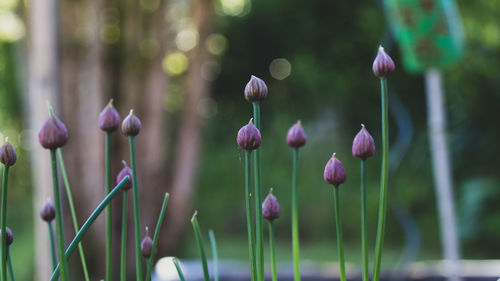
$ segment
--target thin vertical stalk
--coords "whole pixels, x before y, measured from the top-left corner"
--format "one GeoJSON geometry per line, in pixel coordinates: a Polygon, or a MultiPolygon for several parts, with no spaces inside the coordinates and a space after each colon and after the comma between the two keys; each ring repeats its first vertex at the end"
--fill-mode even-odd
{"type": "MultiPolygon", "coordinates": [[[[78,223],[71,190],[69,182],[66,171],[63,157],[61,148],[57,148],[57,154],[59,162],[65,188],[70,209],[71,216],[75,233],[78,233],[79,229],[78,223]]],[[[79,254],[85,280],[88,281],[90,280],[87,267],[86,260],[84,253],[82,244],[80,243],[78,246],[79,254]]]]}
{"type": "Polygon", "coordinates": [[[143,279],[142,265],[141,254],[141,234],[140,229],[139,196],[138,189],[136,168],[135,149],[135,139],[133,136],[129,136],[129,143],[131,162],[133,189],[134,218],[135,228],[135,236],[136,258],[136,281],[142,281],[143,279]]]}
{"type": "Polygon", "coordinates": [[[251,271],[251,280],[256,281],[257,279],[256,257],[255,252],[255,241],[254,234],[255,236],[254,225],[255,221],[254,221],[252,208],[251,187],[250,189],[251,181],[251,164],[250,166],[251,151],[245,151],[245,192],[246,206],[247,224],[249,251],[249,255],[251,271]]]}
{"type": "Polygon", "coordinates": [[[210,281],[210,280],[207,261],[205,249],[204,244],[199,225],[197,218],[197,212],[195,212],[192,217],[191,221],[197,242],[198,247],[200,252],[200,256],[201,258],[204,276],[204,281],[210,281]]]}
{"type": "Polygon", "coordinates": [[[62,212],[59,187],[57,167],[56,150],[50,150],[52,170],[53,186],[54,200],[56,212],[56,224],[57,242],[58,254],[61,266],[61,281],[67,281],[68,277],[66,264],[66,260],[64,258],[64,251],[65,247],[64,240],[64,233],[62,212]]]}
{"type": "Polygon", "coordinates": [[[164,219],[166,209],[169,197],[169,193],[165,193],[165,194],[161,209],[158,219],[154,234],[153,239],[152,249],[150,257],[147,263],[146,281],[151,281],[151,275],[154,259],[155,254],[157,246],[159,235],[160,230],[164,219]]]}
{"type": "Polygon", "coordinates": [[[57,264],[57,261],[55,249],[54,233],[53,232],[52,222],[48,222],[47,225],[48,225],[50,241],[51,251],[51,256],[53,268],[54,270],[57,264]]]}
{"type": "MultiPolygon", "coordinates": [[[[80,243],[84,236],[100,214],[116,195],[130,179],[127,175],[120,182],[103,200],[92,213],[79,231],[74,238],[66,250],[63,256],[64,258],[59,260],[62,262],[66,261],[70,258],[78,244],[80,243]]],[[[49,281],[56,281],[59,275],[61,268],[61,263],[56,266],[56,267],[49,281]]]]}
{"type": "Polygon", "coordinates": [[[1,227],[1,256],[0,261],[1,263],[2,281],[7,281],[7,276],[6,263],[7,255],[6,234],[5,236],[6,230],[6,214],[7,196],[8,176],[9,166],[3,165],[3,169],[2,192],[0,221],[1,227]]]}
{"type": "Polygon", "coordinates": [[[297,180],[298,168],[298,149],[295,147],[292,151],[293,166],[292,169],[292,246],[293,254],[294,276],[294,281],[301,281],[300,270],[300,259],[299,236],[298,208],[297,180]]]}
{"type": "MultiPolygon", "coordinates": [[[[264,280],[264,261],[263,230],[262,203],[262,193],[263,195],[262,186],[261,163],[261,151],[260,147],[255,150],[254,157],[254,174],[255,202],[256,224],[255,230],[256,236],[256,257],[257,276],[257,280],[262,281],[264,280]]],[[[255,125],[257,129],[261,130],[260,113],[260,102],[252,102],[253,107],[254,119],[255,125]]]]}
{"type": "Polygon", "coordinates": [[[345,264],[343,246],[342,230],[342,226],[340,210],[340,198],[339,189],[338,187],[334,187],[334,197],[335,207],[334,205],[335,213],[336,226],[337,240],[338,254],[340,270],[340,280],[342,281],[346,281],[345,264]]]}
{"type": "MultiPolygon", "coordinates": [[[[106,222],[106,252],[105,256],[106,264],[105,281],[112,281],[112,212],[111,203],[105,210],[106,222]]],[[[105,195],[108,195],[111,190],[111,133],[106,131],[105,138],[105,195]]]]}
{"type": "Polygon", "coordinates": [[[366,219],[367,215],[367,199],[366,194],[367,190],[366,179],[366,160],[362,158],[361,163],[361,188],[360,192],[361,196],[361,227],[362,265],[363,270],[362,273],[362,281],[369,281],[368,255],[367,248],[367,223],[366,219]]]}
{"type": "Polygon", "coordinates": [[[373,273],[373,281],[379,281],[380,277],[380,273],[382,253],[384,239],[387,205],[388,174],[389,141],[388,122],[388,98],[387,83],[386,79],[381,79],[381,100],[382,122],[382,161],[381,170],[380,195],[379,208],[378,223],[376,243],[375,254],[375,259],[373,273]]]}
{"type": "Polygon", "coordinates": [[[213,271],[214,281],[219,281],[219,277],[218,258],[218,254],[216,241],[214,233],[212,229],[210,229],[209,232],[209,236],[211,244],[213,260],[213,271]]]}
{"type": "Polygon", "coordinates": [[[15,281],[14,273],[11,257],[10,252],[10,248],[8,248],[7,251],[8,267],[10,279],[10,281],[15,281]]]}
{"type": "Polygon", "coordinates": [[[277,273],[276,264],[275,245],[275,237],[274,224],[271,220],[269,223],[269,231],[270,251],[271,258],[272,276],[272,281],[277,281],[277,273]]]}
{"type": "Polygon", "coordinates": [[[121,244],[121,248],[120,269],[120,280],[122,281],[126,281],[126,259],[127,237],[127,209],[128,193],[125,189],[123,192],[123,198],[122,219],[121,244]]]}
{"type": "Polygon", "coordinates": [[[178,263],[177,259],[173,259],[173,262],[176,268],[178,274],[181,281],[186,281],[183,273],[181,267],[180,269],[180,265],[178,263]]]}

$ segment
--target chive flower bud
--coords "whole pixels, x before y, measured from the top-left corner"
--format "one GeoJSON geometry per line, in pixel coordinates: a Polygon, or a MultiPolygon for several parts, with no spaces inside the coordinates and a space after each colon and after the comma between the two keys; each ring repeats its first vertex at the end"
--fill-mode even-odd
{"type": "Polygon", "coordinates": [[[53,202],[49,198],[45,204],[42,207],[40,211],[40,216],[44,221],[49,222],[50,222],[55,218],[56,214],[55,206],[53,202]]]}
{"type": "MultiPolygon", "coordinates": [[[[6,242],[7,246],[9,246],[13,243],[14,239],[13,233],[9,227],[6,227],[6,242]]],[[[0,231],[0,238],[1,236],[2,234],[0,229],[0,231]]]]}
{"type": "Polygon", "coordinates": [[[237,137],[237,143],[239,147],[248,151],[251,151],[257,149],[261,144],[261,135],[259,130],[255,127],[253,123],[253,119],[250,119],[249,123],[241,128],[238,132],[237,137]]]}
{"type": "Polygon", "coordinates": [[[343,184],[346,180],[346,176],[344,168],[342,164],[338,158],[336,158],[336,154],[334,152],[331,158],[327,163],[325,167],[324,174],[324,179],[326,183],[331,184],[337,187],[341,184],[343,184]]]}
{"type": "Polygon", "coordinates": [[[278,202],[276,197],[272,194],[272,187],[269,192],[269,193],[265,199],[262,204],[262,212],[263,218],[268,220],[272,222],[275,218],[276,219],[280,217],[280,206],[278,202]]]}
{"type": "Polygon", "coordinates": [[[382,46],[380,46],[378,50],[378,53],[373,63],[372,69],[374,74],[378,77],[378,78],[383,79],[390,75],[395,69],[395,65],[393,61],[389,55],[387,54],[382,46]]]}
{"type": "Polygon", "coordinates": [[[251,77],[249,81],[246,85],[244,93],[246,99],[250,102],[259,102],[263,100],[267,97],[268,91],[267,87],[264,81],[261,79],[253,75],[251,75],[251,77]]]}
{"type": "Polygon", "coordinates": [[[357,158],[360,158],[364,160],[374,155],[375,151],[375,147],[374,140],[373,138],[365,127],[364,124],[361,124],[362,128],[361,129],[355,137],[353,141],[352,150],[352,155],[357,158]]]}
{"type": "Polygon", "coordinates": [[[298,148],[304,145],[305,145],[306,141],[307,141],[307,137],[305,133],[301,124],[300,120],[289,129],[287,134],[286,141],[289,146],[294,148],[298,148]]]}
{"type": "Polygon", "coordinates": [[[152,252],[153,242],[151,238],[148,233],[148,229],[146,226],[146,235],[144,239],[142,240],[141,245],[141,252],[144,258],[148,259],[151,255],[152,252]]]}
{"type": "Polygon", "coordinates": [[[11,166],[15,164],[17,159],[17,155],[15,150],[13,146],[8,142],[8,138],[6,138],[4,143],[0,148],[0,162],[4,164],[6,167],[11,166]]]}
{"type": "Polygon", "coordinates": [[[108,132],[113,132],[117,130],[119,128],[121,120],[119,114],[112,104],[113,100],[114,99],[111,99],[108,104],[100,114],[99,116],[98,125],[101,130],[108,132]]]}
{"type": "Polygon", "coordinates": [[[60,120],[53,114],[44,124],[38,134],[39,141],[42,146],[47,149],[54,150],[61,147],[65,145],[68,139],[68,132],[64,123],[60,120]]]}
{"type": "Polygon", "coordinates": [[[127,175],[129,178],[129,182],[128,180],[122,188],[122,190],[127,191],[132,188],[132,171],[128,166],[127,164],[123,159],[122,162],[124,166],[120,172],[118,174],[116,178],[116,184],[120,183],[127,175]]]}
{"type": "Polygon", "coordinates": [[[141,129],[141,123],[138,117],[133,113],[133,109],[131,109],[129,115],[123,120],[122,125],[122,132],[127,136],[134,136],[138,135],[141,129]]]}

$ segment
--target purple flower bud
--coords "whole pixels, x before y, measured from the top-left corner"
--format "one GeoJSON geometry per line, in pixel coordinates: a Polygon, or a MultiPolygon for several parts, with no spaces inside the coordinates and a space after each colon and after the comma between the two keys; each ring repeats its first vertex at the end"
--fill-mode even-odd
{"type": "Polygon", "coordinates": [[[122,162],[124,166],[120,172],[118,174],[116,178],[116,184],[120,183],[127,175],[129,177],[129,181],[122,187],[122,190],[127,191],[132,188],[132,171],[127,165],[125,161],[123,160],[122,162]]]}
{"type": "Polygon", "coordinates": [[[65,145],[67,141],[68,137],[68,132],[64,123],[59,120],[55,115],[52,115],[44,124],[38,134],[39,141],[42,146],[47,149],[54,150],[65,145]]]}
{"type": "Polygon", "coordinates": [[[380,45],[378,52],[378,53],[374,61],[372,66],[373,72],[377,77],[381,79],[385,78],[391,74],[395,69],[395,65],[393,61],[389,55],[385,52],[383,47],[381,46],[380,45]]]}
{"type": "Polygon", "coordinates": [[[43,220],[47,222],[51,222],[55,217],[56,216],[56,212],[54,204],[49,198],[45,204],[42,207],[40,211],[40,216],[43,220]]]}
{"type": "Polygon", "coordinates": [[[337,187],[341,184],[343,184],[346,180],[346,176],[344,168],[341,162],[336,157],[334,152],[331,158],[327,163],[325,167],[324,174],[324,179],[326,183],[331,184],[337,187]]]}
{"type": "Polygon", "coordinates": [[[373,138],[365,127],[364,124],[361,124],[362,128],[361,129],[355,137],[353,141],[352,149],[352,153],[354,157],[363,159],[363,160],[374,155],[375,151],[375,146],[373,138]]]}
{"type": "MultiPolygon", "coordinates": [[[[6,227],[6,242],[7,246],[9,246],[13,243],[14,239],[13,233],[9,227],[6,227]]],[[[0,238],[2,234],[1,231],[0,229],[0,231],[0,238]]]]}
{"type": "Polygon", "coordinates": [[[307,141],[307,137],[305,133],[301,124],[300,120],[289,129],[287,134],[286,141],[289,146],[294,148],[298,148],[304,145],[305,145],[306,141],[307,141]]]}
{"type": "Polygon", "coordinates": [[[100,114],[99,116],[98,125],[101,130],[108,132],[113,132],[115,131],[119,128],[121,120],[119,114],[112,104],[113,100],[114,99],[111,99],[108,104],[100,114]]]}
{"type": "Polygon", "coordinates": [[[268,92],[267,87],[264,81],[261,79],[255,76],[251,75],[251,79],[250,80],[247,84],[245,88],[244,94],[246,99],[250,102],[258,102],[264,100],[267,96],[268,92]]]}
{"type": "Polygon", "coordinates": [[[148,234],[148,229],[146,226],[146,235],[144,239],[142,240],[141,245],[141,252],[144,258],[146,259],[150,258],[152,251],[153,246],[153,242],[151,238],[148,234]]]}
{"type": "Polygon", "coordinates": [[[237,143],[239,147],[248,151],[251,151],[257,149],[261,144],[261,136],[260,132],[254,125],[252,119],[250,119],[249,123],[241,128],[238,133],[237,136],[237,143]]]}
{"type": "Polygon", "coordinates": [[[278,202],[276,197],[272,194],[272,188],[262,204],[262,212],[263,218],[272,221],[275,219],[279,218],[280,214],[280,206],[278,202]]]}
{"type": "Polygon", "coordinates": [[[131,109],[129,115],[123,120],[122,125],[122,131],[124,135],[129,136],[135,136],[139,134],[141,127],[141,123],[138,117],[134,115],[133,110],[134,109],[131,109]]]}
{"type": "Polygon", "coordinates": [[[11,166],[15,164],[17,159],[17,155],[15,150],[13,146],[8,142],[8,138],[6,138],[4,143],[0,148],[0,162],[4,164],[6,167],[11,166]]]}

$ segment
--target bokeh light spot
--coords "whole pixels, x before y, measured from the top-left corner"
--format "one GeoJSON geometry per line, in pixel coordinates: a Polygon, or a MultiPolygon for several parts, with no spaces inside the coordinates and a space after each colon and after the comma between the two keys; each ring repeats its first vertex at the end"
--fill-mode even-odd
{"type": "Polygon", "coordinates": [[[26,33],[25,26],[21,19],[14,12],[8,11],[0,11],[0,40],[10,42],[14,42],[24,37],[26,33]]]}
{"type": "Polygon", "coordinates": [[[206,42],[206,47],[207,49],[211,54],[219,56],[223,54],[226,50],[228,45],[228,41],[226,37],[224,35],[220,34],[212,34],[207,37],[206,42]]]}
{"type": "Polygon", "coordinates": [[[168,54],[164,59],[162,64],[165,72],[168,74],[173,75],[179,75],[183,73],[187,70],[188,64],[188,59],[186,55],[184,53],[180,52],[173,52],[175,53],[168,54]]]}
{"type": "Polygon", "coordinates": [[[278,58],[276,59],[275,59],[270,63],[269,70],[272,77],[278,80],[282,80],[288,77],[291,73],[291,65],[289,61],[287,59],[283,58],[278,58]]]}
{"type": "MultiPolygon", "coordinates": [[[[159,259],[155,267],[156,273],[160,280],[168,281],[179,280],[178,274],[174,263],[174,257],[166,257],[159,259]]],[[[183,267],[180,261],[178,261],[179,265],[181,268],[183,271],[183,267]]]]}
{"type": "Polygon", "coordinates": [[[177,40],[175,40],[177,48],[182,51],[186,52],[194,48],[198,43],[198,39],[199,35],[196,29],[192,28],[187,28],[182,30],[177,34],[176,39],[177,40]]]}
{"type": "Polygon", "coordinates": [[[250,11],[250,4],[248,0],[220,0],[222,11],[225,15],[234,16],[242,16],[250,11]]]}

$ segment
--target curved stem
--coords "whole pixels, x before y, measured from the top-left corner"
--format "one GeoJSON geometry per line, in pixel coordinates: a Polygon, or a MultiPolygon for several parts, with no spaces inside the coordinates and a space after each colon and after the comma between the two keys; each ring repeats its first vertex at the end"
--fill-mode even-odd
{"type": "Polygon", "coordinates": [[[389,140],[388,123],[388,100],[387,83],[386,79],[381,79],[381,100],[382,122],[382,141],[383,145],[382,150],[382,158],[381,173],[380,192],[379,209],[377,233],[375,253],[375,259],[373,273],[373,281],[379,281],[380,277],[380,273],[382,253],[384,238],[386,217],[387,203],[388,175],[389,140]]]}
{"type": "Polygon", "coordinates": [[[251,151],[245,151],[245,193],[246,205],[247,225],[248,239],[249,255],[251,271],[251,280],[256,281],[257,276],[255,248],[255,244],[254,235],[255,235],[254,228],[254,222],[252,208],[252,202],[250,184],[251,186],[251,164],[250,166],[251,151]]]}
{"type": "Polygon", "coordinates": [[[340,271],[340,280],[342,281],[346,281],[345,264],[343,246],[342,230],[342,226],[340,210],[340,200],[339,189],[338,187],[334,187],[335,216],[336,224],[337,242],[340,271]]]}
{"type": "Polygon", "coordinates": [[[52,226],[52,222],[48,222],[47,225],[48,225],[50,241],[51,251],[51,257],[52,261],[53,269],[54,270],[57,264],[57,260],[56,256],[55,247],[54,235],[52,226]]]}
{"type": "MultiPolygon", "coordinates": [[[[105,256],[106,264],[105,280],[110,281],[112,280],[112,209],[110,204],[106,209],[106,214],[105,212],[106,220],[106,252],[105,256]]],[[[111,133],[106,131],[105,140],[105,194],[108,195],[111,190],[111,133]]]]}
{"type": "MultiPolygon", "coordinates": [[[[257,276],[257,280],[262,281],[264,280],[264,261],[263,232],[262,202],[262,186],[261,163],[261,149],[260,147],[255,150],[254,157],[254,177],[255,199],[256,227],[255,226],[256,240],[256,257],[257,276]]],[[[261,130],[260,113],[260,102],[253,102],[254,122],[257,129],[261,130]]]]}
{"type": "Polygon", "coordinates": [[[369,281],[368,255],[367,248],[367,223],[366,219],[367,215],[367,201],[366,194],[367,190],[366,181],[366,160],[362,158],[361,163],[361,192],[360,190],[361,198],[361,224],[362,260],[362,266],[363,270],[362,279],[364,281],[369,281]]]}
{"type": "Polygon", "coordinates": [[[133,136],[129,136],[129,143],[131,162],[133,189],[134,218],[135,230],[135,236],[136,258],[136,281],[142,281],[143,279],[142,265],[141,254],[141,233],[140,228],[141,226],[140,221],[140,217],[139,196],[138,189],[136,168],[135,149],[135,140],[133,136]]]}
{"type": "Polygon", "coordinates": [[[7,251],[8,267],[10,277],[10,281],[15,281],[14,271],[13,268],[10,252],[10,248],[8,248],[7,251]]]}
{"type": "Polygon", "coordinates": [[[292,244],[293,254],[294,276],[294,281],[301,281],[300,270],[300,259],[299,236],[298,208],[297,180],[298,168],[298,149],[294,148],[292,151],[293,164],[292,173],[292,244]]]}
{"type": "MultiPolygon", "coordinates": [[[[127,176],[122,179],[122,180],[104,199],[97,207],[90,216],[76,235],[73,240],[68,247],[63,256],[65,257],[60,261],[66,262],[73,253],[75,249],[80,242],[83,238],[86,233],[101,213],[122,188],[126,183],[131,179],[127,176]]],[[[56,266],[56,267],[49,281],[56,281],[59,275],[61,268],[61,263],[56,266]]]]}
{"type": "Polygon", "coordinates": [[[56,212],[56,216],[55,218],[56,222],[57,244],[58,255],[61,265],[61,281],[67,281],[68,279],[66,261],[63,257],[64,257],[64,251],[65,247],[64,240],[64,232],[63,223],[62,210],[60,196],[57,167],[56,150],[50,150],[51,158],[52,170],[53,186],[54,200],[56,212]]]}
{"type": "Polygon", "coordinates": [[[214,233],[212,229],[210,229],[209,232],[209,236],[211,244],[213,260],[213,271],[214,281],[219,281],[219,276],[218,261],[218,257],[217,246],[215,237],[214,233]]]}
{"type": "Polygon", "coordinates": [[[6,268],[7,252],[6,235],[3,234],[6,233],[6,214],[7,196],[8,180],[8,176],[9,166],[4,165],[3,174],[2,187],[1,210],[0,218],[1,230],[0,234],[1,238],[1,245],[0,243],[1,251],[1,255],[0,259],[1,265],[2,281],[7,281],[7,272],[6,268]]]}
{"type": "Polygon", "coordinates": [[[209,273],[208,268],[207,261],[204,244],[199,225],[197,218],[197,212],[195,212],[192,217],[191,221],[197,242],[198,247],[200,252],[200,255],[202,263],[204,277],[204,281],[210,281],[209,273]]]}
{"type": "Polygon", "coordinates": [[[126,281],[126,259],[127,237],[127,209],[128,193],[125,189],[123,192],[123,200],[122,219],[121,248],[120,269],[120,280],[122,281],[126,281]]]}
{"type": "MultiPolygon", "coordinates": [[[[73,200],[70,186],[66,171],[63,157],[61,148],[57,149],[57,154],[59,162],[65,188],[70,209],[71,216],[75,233],[78,233],[79,229],[73,200]]],[[[79,253],[85,280],[88,281],[90,280],[87,267],[86,260],[84,253],[82,244],[80,243],[78,246],[79,253]]]]}
{"type": "Polygon", "coordinates": [[[269,222],[269,234],[271,262],[272,270],[272,281],[277,281],[277,273],[276,264],[275,245],[275,239],[274,228],[274,224],[271,220],[271,222],[269,222]]]}
{"type": "Polygon", "coordinates": [[[161,209],[158,219],[154,234],[153,239],[152,249],[150,257],[147,263],[146,281],[150,281],[151,279],[151,273],[153,265],[154,258],[157,246],[159,236],[159,232],[161,228],[164,218],[167,205],[169,197],[169,193],[165,193],[165,194],[161,209]]]}

